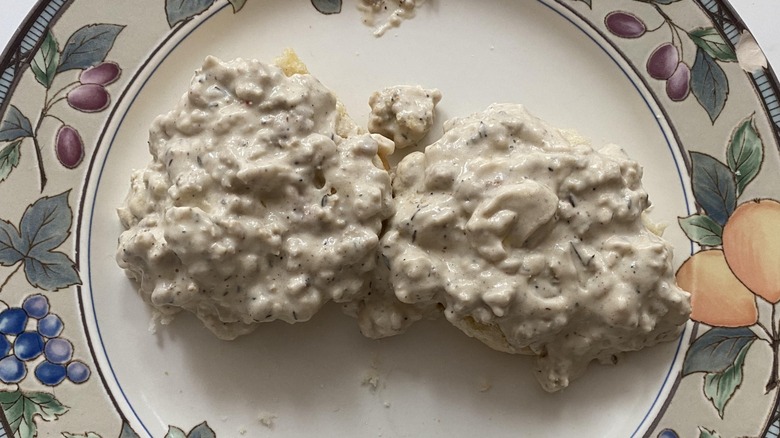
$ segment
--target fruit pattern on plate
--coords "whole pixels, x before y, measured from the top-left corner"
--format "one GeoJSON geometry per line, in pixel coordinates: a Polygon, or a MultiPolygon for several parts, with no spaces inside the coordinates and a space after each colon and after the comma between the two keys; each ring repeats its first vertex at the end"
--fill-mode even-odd
{"type": "Polygon", "coordinates": [[[121,75],[121,68],[116,62],[104,61],[116,38],[125,26],[100,23],[84,26],[70,35],[61,50],[57,39],[51,29],[47,32],[30,64],[30,68],[37,82],[45,88],[44,100],[34,123],[14,105],[9,105],[0,128],[0,141],[8,142],[0,151],[0,181],[4,181],[20,163],[22,148],[31,143],[34,149],[39,180],[39,188],[42,193],[48,181],[45,168],[43,155],[47,140],[39,133],[46,120],[60,125],[53,140],[56,158],[64,168],[73,169],[79,166],[85,156],[84,143],[78,129],[65,122],[65,116],[56,111],[58,104],[65,101],[72,109],[85,113],[101,112],[109,106],[111,99],[107,86],[115,82],[121,75]],[[78,78],[74,80],[70,74],[62,74],[72,70],[79,70],[78,78]]]}
{"type": "MultiPolygon", "coordinates": [[[[691,182],[700,211],[678,221],[684,232],[701,248],[678,270],[678,282],[688,282],[695,302],[693,319],[700,323],[679,377],[683,383],[700,379],[702,397],[678,402],[709,404],[716,420],[697,428],[700,437],[716,437],[716,429],[748,420],[727,415],[739,394],[747,391],[742,384],[748,376],[762,368],[750,365],[749,351],[770,350],[773,358],[764,395],[771,394],[776,403],[768,420],[752,415],[759,436],[770,436],[770,429],[778,424],[778,351],[780,339],[776,305],[780,300],[778,271],[772,268],[780,264],[780,246],[771,230],[780,220],[780,203],[770,198],[775,194],[745,195],[745,189],[764,167],[763,114],[741,114],[727,141],[725,154],[689,152],[691,182]]],[[[65,38],[58,27],[46,31],[30,62],[30,73],[45,97],[38,112],[8,104],[0,125],[0,181],[4,180],[23,162],[38,178],[38,191],[49,188],[43,164],[47,153],[62,166],[56,173],[80,167],[86,153],[83,136],[92,126],[68,121],[68,110],[86,114],[103,112],[111,103],[112,88],[123,71],[119,63],[106,59],[122,26],[97,22],[83,26],[65,38]],[[44,137],[48,131],[56,131],[56,135],[44,137]]],[[[733,42],[724,36],[723,22],[733,23],[726,14],[713,15],[712,8],[723,7],[723,1],[695,1],[657,0],[622,4],[597,0],[556,0],[562,7],[582,6],[581,15],[596,28],[600,22],[617,48],[640,47],[645,56],[632,62],[649,86],[662,84],[659,94],[679,106],[693,99],[712,123],[732,123],[724,110],[730,91],[729,80],[738,77],[727,67],[738,61],[733,42]],[[687,7],[707,13],[715,26],[683,27],[673,11],[687,7]],[[604,14],[586,12],[598,4],[621,8],[604,14]],[[668,35],[664,42],[648,42],[648,34],[668,35]]],[[[62,336],[67,330],[58,325],[59,316],[52,313],[45,295],[24,290],[17,306],[0,310],[0,380],[6,384],[0,392],[0,404],[15,436],[30,437],[38,435],[37,426],[52,422],[69,409],[57,401],[53,392],[20,391],[19,385],[62,387],[90,380],[89,360],[73,359],[73,342],[62,336]]],[[[12,244],[0,249],[1,265],[12,267],[11,277],[23,267],[28,284],[48,292],[81,283],[71,259],[53,250],[68,237],[70,223],[55,233],[57,245],[26,247],[22,258],[14,254],[13,242],[19,244],[24,233],[3,219],[2,228],[12,233],[0,240],[12,244]],[[50,257],[59,260],[57,278],[36,277],[37,263],[50,257]]],[[[164,2],[168,26],[177,28],[218,2],[206,0],[197,2],[164,2]]],[[[668,424],[663,411],[648,435],[663,437],[690,436],[690,431],[668,424]]],[[[205,422],[187,432],[171,426],[168,436],[214,436],[205,422]]],[[[311,0],[322,13],[340,12],[341,1],[311,0]]],[[[138,436],[126,423],[122,423],[121,437],[138,436]]],[[[38,199],[29,209],[48,199],[68,197],[67,193],[38,199]]],[[[244,0],[229,0],[235,12],[243,7],[244,0]]],[[[670,407],[668,417],[680,418],[670,407]]],[[[82,177],[71,171],[73,181],[82,177]]],[[[9,275],[0,287],[8,285],[9,275]]]]}
{"type": "Polygon", "coordinates": [[[0,381],[7,384],[20,383],[28,374],[28,369],[34,365],[34,376],[41,383],[47,386],[57,386],[66,379],[76,384],[85,382],[92,373],[85,363],[73,358],[73,344],[62,336],[64,325],[60,317],[51,311],[48,299],[42,293],[27,296],[20,307],[9,307],[5,302],[0,302],[0,306],[6,307],[0,313],[0,370],[0,381]]]}

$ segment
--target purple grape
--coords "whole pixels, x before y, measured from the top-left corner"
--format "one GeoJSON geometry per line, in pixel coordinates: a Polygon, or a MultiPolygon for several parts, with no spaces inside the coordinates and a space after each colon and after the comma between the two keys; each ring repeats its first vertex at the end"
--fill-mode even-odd
{"type": "Polygon", "coordinates": [[[13,355],[9,355],[0,360],[0,381],[7,383],[17,383],[24,379],[27,373],[26,367],[23,362],[13,355]]]}
{"type": "Polygon", "coordinates": [[[70,91],[67,95],[67,101],[70,106],[80,111],[89,113],[101,111],[108,107],[110,100],[110,96],[103,86],[98,84],[83,84],[70,91]]]}
{"type": "Polygon", "coordinates": [[[27,313],[21,308],[9,308],[0,312],[0,333],[5,334],[17,335],[23,332],[28,320],[27,313]]]}
{"type": "Polygon", "coordinates": [[[43,338],[38,332],[26,331],[17,336],[14,342],[14,353],[21,361],[28,361],[36,358],[44,351],[44,342],[43,338]]]}
{"type": "Polygon", "coordinates": [[[83,84],[90,84],[107,85],[114,82],[120,77],[121,69],[117,63],[108,61],[86,69],[82,71],[79,77],[79,81],[83,84]]]}
{"type": "Polygon", "coordinates": [[[74,383],[82,383],[86,381],[89,377],[91,373],[88,367],[83,363],[79,361],[73,361],[67,365],[67,376],[70,381],[74,383]]]}
{"type": "Polygon", "coordinates": [[[0,357],[4,357],[5,356],[10,352],[11,346],[12,345],[9,341],[5,335],[0,335],[0,357]]]}
{"type": "Polygon", "coordinates": [[[64,364],[71,360],[73,352],[73,346],[68,340],[60,338],[54,338],[47,341],[43,349],[44,355],[48,361],[57,364],[64,364]]]}
{"type": "Polygon", "coordinates": [[[49,386],[55,386],[61,383],[66,378],[66,370],[65,366],[58,364],[54,364],[48,361],[44,361],[36,366],[34,373],[37,379],[43,384],[49,386]]]}
{"type": "Polygon", "coordinates": [[[65,167],[71,169],[77,167],[81,162],[84,156],[84,144],[79,132],[72,127],[67,125],[62,125],[58,131],[56,136],[55,147],[56,155],[60,163],[65,167]]]}
{"type": "Polygon", "coordinates": [[[28,316],[35,319],[39,319],[45,316],[49,311],[49,303],[47,298],[41,294],[34,294],[34,295],[27,296],[23,302],[22,307],[26,312],[28,316]]]}
{"type": "Polygon", "coordinates": [[[54,338],[58,336],[62,331],[64,326],[62,321],[56,314],[50,314],[40,320],[38,326],[38,332],[45,337],[50,338],[54,338]]]}
{"type": "Polygon", "coordinates": [[[620,37],[627,38],[637,38],[643,35],[646,31],[646,25],[637,17],[630,13],[622,11],[614,11],[605,16],[605,24],[609,31],[620,37]]]}
{"type": "Polygon", "coordinates": [[[679,435],[673,430],[668,428],[663,430],[657,435],[657,438],[679,438],[679,435]]]}
{"type": "Polygon", "coordinates": [[[656,48],[649,57],[646,66],[646,68],[651,77],[661,80],[665,80],[672,76],[678,66],[680,60],[678,50],[672,43],[664,43],[656,48]]]}
{"type": "Polygon", "coordinates": [[[685,63],[680,62],[674,72],[667,81],[666,86],[666,92],[669,98],[674,101],[682,101],[688,96],[690,89],[690,69],[685,63]]]}

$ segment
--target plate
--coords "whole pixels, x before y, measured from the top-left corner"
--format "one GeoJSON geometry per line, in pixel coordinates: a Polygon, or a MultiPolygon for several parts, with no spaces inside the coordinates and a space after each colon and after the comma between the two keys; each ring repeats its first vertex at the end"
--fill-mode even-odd
{"type": "Polygon", "coordinates": [[[0,192],[6,201],[0,207],[0,300],[0,329],[8,345],[0,362],[0,423],[6,436],[131,437],[274,436],[561,436],[575,429],[583,436],[649,436],[654,437],[777,436],[778,279],[779,240],[770,230],[780,219],[776,190],[779,171],[777,81],[728,3],[710,0],[634,2],[573,0],[520,2],[511,0],[427,2],[418,6],[416,16],[376,38],[353,2],[332,0],[247,2],[215,0],[113,2],[51,0],[40,2],[3,58],[0,80],[0,192]],[[113,259],[120,227],[115,211],[126,193],[131,170],[146,165],[148,127],[155,116],[171,108],[206,55],[272,60],[288,47],[294,48],[316,76],[340,97],[359,124],[366,125],[369,93],[389,84],[414,83],[442,90],[439,120],[475,112],[496,101],[519,102],[557,126],[573,128],[599,144],[618,143],[645,167],[644,183],[654,205],[651,217],[668,225],[665,235],[673,244],[681,281],[689,283],[695,298],[693,318],[677,341],[630,354],[616,367],[594,366],[562,393],[547,394],[537,387],[528,358],[495,353],[440,321],[419,323],[404,335],[378,341],[362,338],[355,322],[330,305],[305,324],[270,323],[232,343],[217,340],[193,318],[185,315],[153,334],[147,330],[151,314],[113,259]]]}

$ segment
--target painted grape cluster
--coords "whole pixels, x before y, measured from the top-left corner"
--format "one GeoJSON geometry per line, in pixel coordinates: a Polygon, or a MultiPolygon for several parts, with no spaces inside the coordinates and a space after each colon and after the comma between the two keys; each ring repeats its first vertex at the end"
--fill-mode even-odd
{"type": "Polygon", "coordinates": [[[733,62],[737,60],[733,46],[713,27],[686,30],[672,20],[664,11],[663,6],[669,5],[669,1],[650,0],[645,2],[662,20],[661,24],[649,30],[645,21],[634,13],[618,10],[608,13],[604,20],[604,25],[609,32],[623,39],[638,39],[649,33],[666,29],[669,33],[669,39],[656,46],[650,51],[643,65],[650,78],[665,82],[665,93],[670,100],[676,102],[684,101],[692,93],[714,123],[725,105],[729,91],[728,79],[718,62],[733,62]],[[686,48],[696,48],[695,56],[686,58],[685,53],[686,48]]]}
{"type": "MultiPolygon", "coordinates": [[[[649,56],[645,66],[648,73],[652,78],[666,82],[666,94],[672,101],[682,101],[687,97],[690,91],[690,85],[691,71],[689,66],[681,60],[679,48],[672,42],[665,42],[656,47],[649,56]]],[[[642,36],[648,31],[646,25],[640,18],[633,14],[621,11],[613,11],[606,16],[605,23],[610,32],[622,38],[638,38],[642,36]]]]}
{"type": "Polygon", "coordinates": [[[37,163],[41,192],[45,187],[48,179],[45,172],[43,154],[46,140],[40,129],[48,123],[56,123],[57,128],[54,140],[54,152],[59,163],[65,168],[74,169],[82,162],[85,155],[85,142],[77,129],[66,121],[66,115],[56,111],[58,103],[65,101],[72,109],[85,113],[95,113],[104,111],[112,101],[106,86],[115,82],[121,76],[121,67],[116,63],[105,59],[124,26],[113,24],[99,23],[84,26],[72,33],[62,48],[51,31],[46,33],[32,59],[30,67],[35,79],[44,89],[43,104],[34,122],[15,106],[10,104],[0,124],[0,142],[9,142],[0,146],[0,181],[6,179],[19,164],[23,153],[23,144],[32,143],[37,163]],[[71,74],[74,70],[79,72],[78,79],[61,85],[71,74]],[[32,142],[24,142],[29,138],[32,142]]]}
{"type": "Polygon", "coordinates": [[[49,386],[57,386],[66,379],[74,383],[83,383],[88,379],[91,373],[86,364],[73,358],[73,344],[61,336],[65,326],[59,316],[51,312],[48,299],[42,293],[27,296],[20,307],[9,307],[4,303],[0,304],[5,307],[0,313],[0,382],[8,384],[20,383],[27,375],[31,368],[35,377],[42,384],[49,386]]]}
{"type": "MultiPolygon", "coordinates": [[[[67,93],[66,98],[68,105],[79,111],[87,113],[100,112],[107,108],[110,103],[110,95],[105,87],[118,79],[121,73],[121,69],[118,64],[109,61],[84,69],[80,74],[77,86],[67,93]]],[[[84,158],[84,142],[77,130],[70,125],[64,124],[58,129],[55,140],[55,152],[60,163],[65,167],[71,169],[77,167],[84,158]]]]}
{"type": "Polygon", "coordinates": [[[96,112],[104,110],[110,102],[110,96],[105,86],[114,82],[120,76],[121,70],[118,64],[114,62],[108,61],[86,69],[82,70],[79,77],[79,85],[67,94],[67,100],[69,105],[75,109],[84,112],[96,112]]]}
{"type": "Polygon", "coordinates": [[[687,64],[681,60],[677,49],[672,43],[664,43],[657,47],[648,59],[646,67],[648,72],[653,78],[666,81],[666,93],[669,98],[674,101],[682,101],[687,97],[690,91],[690,83],[691,71],[687,64]]]}

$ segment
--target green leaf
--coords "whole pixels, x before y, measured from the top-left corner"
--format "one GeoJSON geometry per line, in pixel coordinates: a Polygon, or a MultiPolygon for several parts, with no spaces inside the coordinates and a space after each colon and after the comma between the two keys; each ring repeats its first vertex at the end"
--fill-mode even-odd
{"type": "Polygon", "coordinates": [[[18,419],[22,418],[24,414],[24,403],[17,402],[21,399],[21,392],[17,391],[13,392],[0,392],[0,408],[2,408],[9,423],[12,427],[15,425],[13,433],[17,435],[15,431],[18,431],[20,422],[18,419]]]}
{"type": "Polygon", "coordinates": [[[208,426],[207,422],[203,422],[194,427],[187,435],[187,438],[216,438],[215,432],[208,426]]]}
{"type": "Polygon", "coordinates": [[[67,432],[62,432],[62,436],[65,438],[102,438],[102,436],[94,432],[87,432],[84,434],[75,434],[67,432]]]}
{"type": "Polygon", "coordinates": [[[721,438],[719,434],[713,430],[709,430],[705,428],[700,426],[698,429],[699,429],[699,438],[721,438]]]}
{"type": "Polygon", "coordinates": [[[0,266],[12,266],[24,259],[25,254],[23,254],[18,248],[23,247],[22,239],[15,225],[7,221],[0,219],[0,266]]]}
{"type": "Polygon", "coordinates": [[[37,81],[42,84],[46,89],[50,88],[56,73],[60,57],[58,44],[52,33],[48,31],[38,51],[35,55],[30,66],[37,81]]]}
{"type": "Polygon", "coordinates": [[[739,124],[732,133],[730,141],[726,151],[727,159],[727,163],[729,167],[735,175],[737,186],[737,195],[741,194],[745,188],[758,174],[762,164],[764,155],[764,145],[755,125],[753,114],[739,124]]]}
{"type": "Polygon", "coordinates": [[[682,217],[677,219],[683,231],[690,240],[702,246],[717,246],[722,244],[722,227],[716,222],[706,215],[695,214],[688,217],[682,217]]]}
{"type": "Polygon", "coordinates": [[[119,438],[140,438],[139,436],[132,428],[128,423],[124,422],[123,421],[122,427],[119,438]]]}
{"type": "Polygon", "coordinates": [[[20,110],[15,105],[10,105],[0,126],[0,141],[10,141],[26,137],[31,137],[33,134],[32,126],[28,118],[22,114],[20,110]]]}
{"type": "Polygon", "coordinates": [[[59,64],[56,71],[61,72],[74,69],[84,69],[103,62],[113,46],[118,34],[122,31],[125,26],[112,24],[99,23],[87,25],[80,28],[73,33],[67,41],[63,49],[59,64]]]}
{"type": "Polygon", "coordinates": [[[178,23],[189,20],[205,11],[213,4],[215,0],[166,0],[165,2],[166,14],[169,26],[172,27],[178,23]]]}
{"type": "Polygon", "coordinates": [[[18,390],[13,391],[0,391],[0,405],[4,412],[12,433],[17,438],[32,438],[37,436],[36,418],[45,421],[54,421],[69,410],[57,400],[53,394],[41,392],[24,393],[18,390]]]}
{"type": "Polygon", "coordinates": [[[720,373],[709,373],[705,375],[704,382],[704,394],[718,411],[719,416],[723,418],[726,405],[742,382],[743,378],[743,366],[746,355],[752,342],[751,342],[742,347],[733,364],[720,373]]]}
{"type": "Polygon", "coordinates": [[[24,271],[28,282],[34,287],[49,291],[56,291],[74,285],[82,284],[74,263],[66,254],[60,252],[38,251],[29,253],[24,260],[24,271]]]}
{"type": "Polygon", "coordinates": [[[695,200],[705,211],[709,217],[719,224],[724,225],[736,207],[736,177],[727,166],[710,155],[692,151],[690,155],[691,159],[691,181],[695,200]]]}
{"type": "Polygon", "coordinates": [[[724,108],[729,92],[729,86],[728,79],[725,73],[712,56],[703,49],[699,47],[697,50],[696,57],[691,72],[691,77],[690,82],[691,90],[699,103],[707,112],[711,121],[713,124],[724,108]]]}
{"type": "Polygon", "coordinates": [[[186,433],[181,429],[177,427],[173,426],[169,426],[169,428],[164,438],[186,438],[186,433]]]}
{"type": "Polygon", "coordinates": [[[42,197],[27,208],[23,214],[18,230],[11,222],[0,219],[0,265],[9,266],[23,260],[25,276],[31,285],[48,291],[55,291],[81,282],[73,261],[65,253],[53,251],[69,237],[72,220],[72,211],[68,203],[69,190],[57,195],[42,197]]]}
{"type": "Polygon", "coordinates": [[[312,5],[321,13],[326,15],[333,14],[337,14],[341,12],[342,6],[342,0],[311,0],[312,5]]]}
{"type": "Polygon", "coordinates": [[[20,155],[20,146],[23,140],[19,139],[5,146],[0,152],[0,181],[5,180],[13,169],[18,166],[20,155]]]}
{"type": "Polygon", "coordinates": [[[69,235],[72,222],[72,211],[68,203],[69,190],[54,196],[41,198],[27,208],[22,217],[19,229],[22,242],[20,247],[16,249],[24,255],[24,269],[28,282],[33,286],[49,291],[55,291],[81,282],[73,262],[64,253],[52,251],[63,243],[69,235]]]}
{"type": "Polygon", "coordinates": [[[199,424],[187,433],[183,430],[179,428],[174,426],[170,426],[164,438],[216,438],[215,432],[208,426],[207,421],[199,424]]]}
{"type": "Polygon", "coordinates": [[[691,40],[699,47],[705,51],[714,58],[723,61],[730,62],[737,61],[736,53],[727,41],[723,37],[717,29],[711,27],[707,28],[697,28],[689,33],[691,40]]]}
{"type": "Polygon", "coordinates": [[[244,6],[246,2],[246,0],[228,0],[232,7],[234,12],[235,13],[239,12],[244,6]]]}
{"type": "Polygon", "coordinates": [[[682,372],[683,376],[698,372],[713,373],[723,373],[735,363],[740,352],[747,346],[751,345],[757,337],[749,327],[729,328],[716,327],[710,330],[695,340],[688,350],[684,360],[682,372]]]}
{"type": "Polygon", "coordinates": [[[69,190],[56,195],[41,197],[28,207],[23,214],[20,224],[20,234],[24,242],[23,252],[28,254],[34,251],[46,252],[55,249],[67,239],[72,221],[72,211],[68,203],[69,190]]]}

